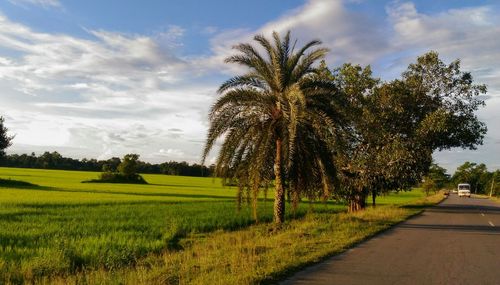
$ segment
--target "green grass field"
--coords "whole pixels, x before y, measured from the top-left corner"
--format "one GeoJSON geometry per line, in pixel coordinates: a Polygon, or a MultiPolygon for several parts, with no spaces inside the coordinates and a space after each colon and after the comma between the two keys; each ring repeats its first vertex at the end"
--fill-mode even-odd
{"type": "MultiPolygon", "coordinates": [[[[29,182],[36,186],[16,186],[0,187],[0,281],[20,283],[46,276],[69,275],[86,270],[103,269],[107,271],[134,265],[144,256],[183,248],[183,238],[189,235],[214,232],[218,230],[233,231],[255,224],[248,207],[237,213],[234,200],[235,189],[221,186],[220,180],[209,178],[185,177],[159,175],[144,175],[149,185],[105,184],[89,184],[80,182],[98,177],[98,173],[89,172],[0,168],[0,178],[29,182]]],[[[399,204],[423,198],[422,191],[413,191],[378,198],[378,204],[399,204]]],[[[329,203],[314,205],[314,212],[328,214],[344,211],[345,205],[329,203]]],[[[272,220],[272,201],[259,202],[260,221],[265,222],[272,220]]],[[[302,203],[294,217],[303,217],[310,209],[309,203],[302,203]]],[[[289,209],[287,219],[292,218],[289,209]]]]}

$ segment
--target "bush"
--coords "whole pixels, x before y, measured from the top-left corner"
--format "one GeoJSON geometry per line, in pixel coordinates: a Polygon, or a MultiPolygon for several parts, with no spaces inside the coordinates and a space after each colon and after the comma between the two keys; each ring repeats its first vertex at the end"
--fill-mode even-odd
{"type": "Polygon", "coordinates": [[[148,184],[141,175],[137,174],[137,162],[140,156],[136,154],[126,154],[117,168],[117,172],[110,171],[110,167],[103,167],[104,172],[100,175],[99,179],[95,179],[82,182],[99,183],[125,183],[144,184],[148,184]]]}
{"type": "Polygon", "coordinates": [[[86,181],[83,181],[83,183],[126,183],[131,184],[129,183],[138,184],[148,184],[142,176],[138,174],[133,174],[125,175],[120,173],[112,172],[104,172],[100,175],[99,179],[94,179],[86,181]]]}

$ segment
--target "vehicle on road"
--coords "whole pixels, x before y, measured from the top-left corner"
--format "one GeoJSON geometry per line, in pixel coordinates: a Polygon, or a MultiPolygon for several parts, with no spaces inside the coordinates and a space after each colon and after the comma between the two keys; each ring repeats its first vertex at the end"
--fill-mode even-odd
{"type": "Polygon", "coordinates": [[[443,193],[445,197],[448,197],[450,195],[450,191],[447,189],[443,191],[445,192],[443,193]]]}
{"type": "Polygon", "coordinates": [[[457,188],[458,196],[461,197],[466,197],[470,198],[471,196],[470,188],[470,184],[466,183],[460,183],[457,188]]]}

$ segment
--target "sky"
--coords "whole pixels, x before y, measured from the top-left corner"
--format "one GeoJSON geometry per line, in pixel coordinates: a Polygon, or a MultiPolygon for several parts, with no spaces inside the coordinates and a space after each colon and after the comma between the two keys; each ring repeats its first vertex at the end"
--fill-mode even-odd
{"type": "Polygon", "coordinates": [[[435,153],[435,161],[452,172],[459,165],[466,161],[485,163],[491,170],[500,168],[500,68],[500,3],[495,1],[438,1],[298,0],[209,1],[183,0],[155,0],[143,1],[121,0],[5,0],[0,2],[0,115],[5,118],[5,124],[15,137],[7,153],[23,153],[55,151],[69,157],[105,159],[130,153],[140,154],[142,160],[156,163],[173,160],[199,163],[208,125],[208,112],[217,95],[216,90],[223,81],[242,71],[238,68],[224,63],[224,59],[235,52],[230,48],[237,43],[250,42],[255,34],[269,35],[274,31],[282,33],[290,30],[299,43],[319,38],[330,51],[326,60],[331,68],[347,62],[371,66],[376,76],[388,81],[397,78],[416,57],[430,50],[437,51],[445,63],[460,58],[462,70],[471,72],[476,83],[487,84],[486,107],[478,112],[478,117],[488,125],[488,131],[483,145],[474,150],[453,149],[435,153]]]}

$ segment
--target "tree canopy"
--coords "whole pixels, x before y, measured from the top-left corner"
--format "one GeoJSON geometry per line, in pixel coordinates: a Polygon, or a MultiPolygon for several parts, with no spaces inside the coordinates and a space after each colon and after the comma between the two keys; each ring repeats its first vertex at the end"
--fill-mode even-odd
{"type": "Polygon", "coordinates": [[[485,103],[478,97],[486,92],[486,86],[474,84],[470,73],[460,71],[460,61],[456,60],[447,65],[440,60],[436,52],[430,52],[419,57],[403,72],[401,78],[388,82],[382,82],[372,77],[370,68],[346,64],[332,73],[333,79],[350,102],[351,124],[350,135],[346,136],[350,141],[340,157],[342,194],[351,202],[350,209],[354,211],[363,208],[366,196],[371,192],[375,197],[378,192],[390,190],[407,189],[419,182],[428,171],[432,161],[433,151],[457,147],[473,149],[482,142],[487,129],[474,113],[485,103]]]}

